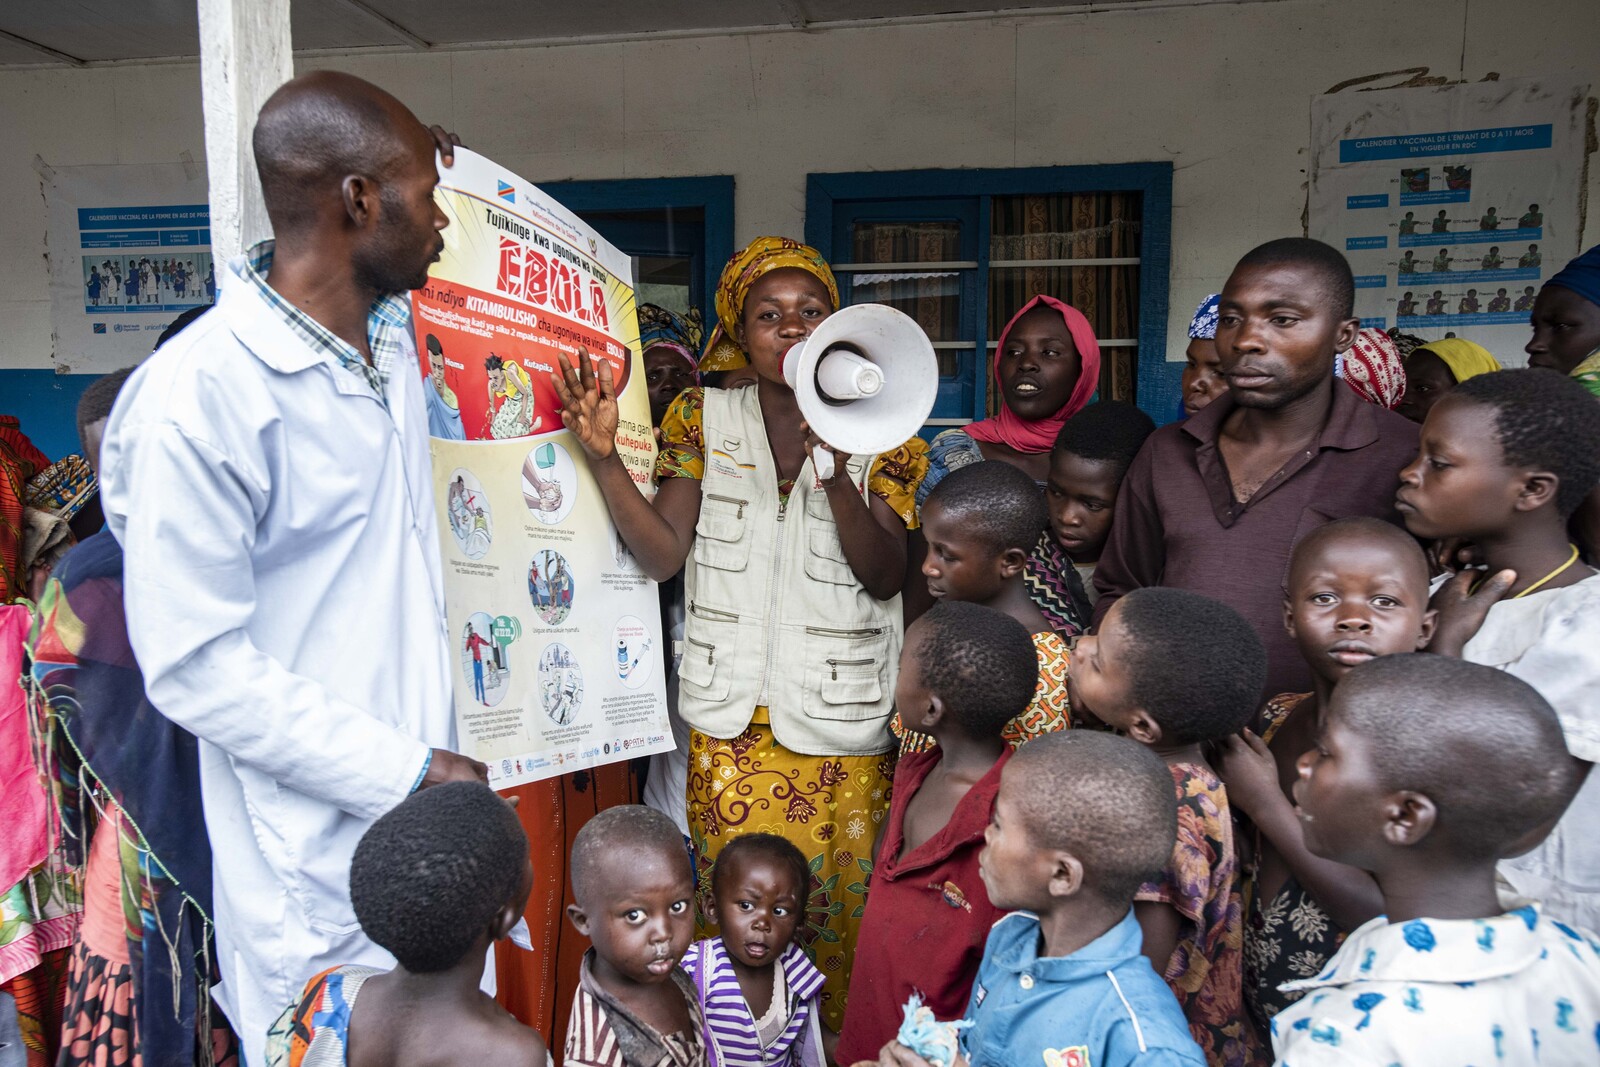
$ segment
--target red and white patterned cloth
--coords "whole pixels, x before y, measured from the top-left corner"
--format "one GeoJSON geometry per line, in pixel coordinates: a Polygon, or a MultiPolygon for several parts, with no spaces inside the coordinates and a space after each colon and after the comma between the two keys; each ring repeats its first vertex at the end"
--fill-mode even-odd
{"type": "Polygon", "coordinates": [[[1391,410],[1402,400],[1406,387],[1406,377],[1402,360],[1395,342],[1383,330],[1367,328],[1359,331],[1354,343],[1343,359],[1343,377],[1353,390],[1365,400],[1391,410]]]}

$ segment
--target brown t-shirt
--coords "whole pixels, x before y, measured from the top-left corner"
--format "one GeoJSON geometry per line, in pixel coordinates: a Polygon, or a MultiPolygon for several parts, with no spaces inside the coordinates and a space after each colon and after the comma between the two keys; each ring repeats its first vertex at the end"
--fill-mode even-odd
{"type": "Polygon", "coordinates": [[[1189,419],[1160,428],[1147,440],[1130,468],[1118,496],[1113,526],[1094,577],[1101,596],[1095,607],[1096,624],[1117,598],[1139,587],[1160,585],[1188,589],[1231,605],[1254,626],[1267,648],[1268,674],[1262,697],[1311,689],[1311,674],[1283,626],[1284,587],[1292,547],[1307,532],[1339,517],[1370,516],[1397,522],[1393,504],[1399,473],[1418,453],[1418,426],[1362,398],[1335,381],[1329,417],[1313,447],[1293,457],[1242,505],[1235,501],[1229,475],[1217,444],[1221,425],[1235,405],[1226,393],[1189,419]]]}

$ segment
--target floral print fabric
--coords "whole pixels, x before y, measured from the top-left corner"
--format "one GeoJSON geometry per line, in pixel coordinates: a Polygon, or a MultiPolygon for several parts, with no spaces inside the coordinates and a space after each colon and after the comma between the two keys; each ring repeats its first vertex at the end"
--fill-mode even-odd
{"type": "MultiPolygon", "coordinates": [[[[704,388],[693,388],[684,391],[672,402],[662,420],[655,476],[658,480],[675,477],[703,480],[705,469],[703,432],[704,388]]],[[[868,472],[868,490],[888,504],[911,530],[918,527],[916,497],[918,487],[928,471],[928,446],[919,438],[914,437],[901,446],[876,458],[868,472]]],[[[792,480],[779,483],[780,498],[785,502],[793,486],[792,480]]]]}
{"type": "MultiPolygon", "coordinates": [[[[1037,737],[1071,727],[1072,723],[1066,685],[1071,648],[1057,632],[1049,631],[1032,635],[1039,665],[1039,677],[1033,701],[1026,710],[1009,721],[1002,729],[1002,737],[1014,749],[1037,737]]],[[[898,711],[891,717],[890,730],[899,740],[899,755],[930,750],[938,745],[930,736],[904,728],[898,711]]]]}
{"type": "Polygon", "coordinates": [[[1178,834],[1171,861],[1159,880],[1143,885],[1134,900],[1164,902],[1183,916],[1177,946],[1162,975],[1184,1009],[1192,1034],[1211,1067],[1249,1067],[1259,1062],[1261,1049],[1245,1019],[1242,1000],[1242,962],[1243,918],[1231,814],[1223,783],[1209,766],[1194,763],[1177,763],[1170,766],[1178,798],[1178,834]]]}
{"type": "MultiPolygon", "coordinates": [[[[1246,1008],[1259,1036],[1270,1033],[1270,1020],[1304,994],[1279,991],[1283,983],[1317,976],[1336,951],[1346,935],[1291,874],[1270,900],[1260,900],[1253,891],[1255,878],[1247,871],[1245,875],[1244,996],[1246,1008]]],[[[1274,698],[1262,709],[1261,738],[1269,743],[1290,715],[1303,707],[1306,714],[1315,714],[1311,693],[1288,693],[1274,698]]],[[[1258,833],[1255,852],[1258,857],[1262,846],[1258,833]]]]}
{"type": "Polygon", "coordinates": [[[789,751],[774,740],[767,708],[758,707],[752,722],[739,736],[726,740],[691,731],[687,801],[691,839],[698,867],[697,939],[714,935],[706,905],[717,855],[730,840],[742,833],[767,832],[789,839],[807,858],[812,876],[808,913],[795,938],[826,978],[818,1000],[823,1024],[836,1032],[842,1025],[854,946],[864,912],[872,844],[889,809],[894,755],[808,756],[789,751]]]}

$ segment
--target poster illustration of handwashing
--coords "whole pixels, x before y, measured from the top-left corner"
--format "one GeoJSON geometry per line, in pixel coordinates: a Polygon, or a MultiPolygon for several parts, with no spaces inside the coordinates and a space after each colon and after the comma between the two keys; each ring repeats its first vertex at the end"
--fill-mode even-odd
{"type": "Polygon", "coordinates": [[[437,200],[449,219],[443,255],[413,299],[417,349],[428,409],[455,680],[456,716],[462,752],[487,763],[492,786],[503,788],[672,748],[667,722],[657,589],[622,546],[578,445],[563,428],[549,375],[557,370],[557,356],[608,361],[617,384],[620,415],[618,450],[642,492],[650,493],[655,449],[642,370],[630,260],[569,211],[526,182],[474,152],[457,148],[453,168],[442,168],[437,200]]]}

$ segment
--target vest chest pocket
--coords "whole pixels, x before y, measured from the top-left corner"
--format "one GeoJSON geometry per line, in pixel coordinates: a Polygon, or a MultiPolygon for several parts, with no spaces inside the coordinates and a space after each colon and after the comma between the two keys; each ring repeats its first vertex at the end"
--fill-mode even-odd
{"type": "Polygon", "coordinates": [[[805,506],[808,527],[807,548],[804,564],[807,577],[832,584],[852,586],[860,584],[847,560],[839,537],[837,523],[825,495],[820,490],[806,495],[805,506]]]}
{"type": "Polygon", "coordinates": [[[888,661],[891,629],[887,626],[854,630],[806,627],[805,656],[805,682],[801,700],[803,713],[813,719],[859,721],[888,715],[891,694],[888,687],[888,661]]]}
{"type": "Polygon", "coordinates": [[[691,602],[688,609],[683,657],[679,666],[679,684],[682,695],[715,702],[726,699],[730,691],[734,646],[738,629],[738,616],[691,602]]]}
{"type": "Polygon", "coordinates": [[[697,564],[725,571],[744,571],[748,566],[751,550],[750,522],[751,500],[726,495],[703,492],[693,551],[697,564]]]}

